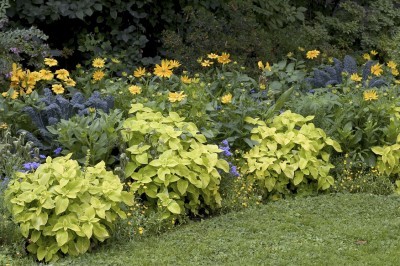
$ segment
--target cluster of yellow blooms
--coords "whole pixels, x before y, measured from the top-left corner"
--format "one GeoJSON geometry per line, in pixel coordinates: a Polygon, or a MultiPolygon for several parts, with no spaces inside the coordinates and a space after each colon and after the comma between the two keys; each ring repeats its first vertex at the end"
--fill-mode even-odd
{"type": "Polygon", "coordinates": [[[93,73],[92,77],[94,81],[99,81],[103,79],[105,75],[104,71],[102,70],[101,70],[105,65],[105,59],[99,58],[95,58],[92,63],[92,66],[96,68],[99,68],[99,70],[97,70],[93,73]]]}
{"type": "MultiPolygon", "coordinates": [[[[12,99],[16,99],[19,95],[26,94],[31,94],[37,83],[42,80],[49,81],[53,80],[55,74],[59,83],[52,84],[52,89],[55,94],[60,94],[64,93],[64,86],[74,87],[76,83],[69,75],[68,71],[64,69],[57,69],[54,73],[50,70],[46,69],[42,69],[38,71],[23,70],[14,63],[13,63],[12,67],[10,88],[13,89],[13,93],[10,96],[8,92],[1,93],[3,97],[9,97],[12,99]]],[[[50,58],[44,58],[44,64],[50,67],[57,66],[58,64],[57,60],[50,58]]]]}
{"type": "Polygon", "coordinates": [[[218,63],[222,64],[224,65],[229,63],[233,60],[230,59],[230,54],[224,52],[220,55],[213,53],[208,54],[207,57],[208,59],[203,60],[202,58],[199,58],[198,62],[204,67],[209,67],[214,64],[214,60],[213,62],[212,59],[216,59],[218,63]]]}

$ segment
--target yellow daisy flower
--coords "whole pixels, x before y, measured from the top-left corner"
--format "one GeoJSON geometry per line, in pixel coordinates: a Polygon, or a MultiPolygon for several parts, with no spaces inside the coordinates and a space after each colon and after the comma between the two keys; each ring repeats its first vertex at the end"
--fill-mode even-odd
{"type": "Polygon", "coordinates": [[[362,76],[361,78],[357,73],[352,73],[354,74],[351,74],[350,78],[352,81],[359,82],[362,80],[362,76]]]}
{"type": "Polygon", "coordinates": [[[370,101],[379,99],[378,98],[378,96],[376,90],[366,90],[368,91],[364,91],[363,96],[365,101],[370,101]]]}
{"type": "Polygon", "coordinates": [[[164,77],[167,78],[171,77],[173,73],[170,66],[168,61],[164,60],[162,60],[160,65],[158,64],[157,63],[154,70],[154,74],[159,77],[164,78],[164,77]]]}
{"type": "Polygon", "coordinates": [[[387,64],[388,67],[392,69],[394,69],[398,66],[397,65],[394,61],[389,61],[387,64]]]}
{"type": "Polygon", "coordinates": [[[105,75],[105,73],[103,71],[99,70],[98,70],[94,72],[92,76],[93,79],[97,81],[99,81],[103,79],[105,75]]]}
{"type": "Polygon", "coordinates": [[[312,51],[308,51],[306,54],[306,58],[309,59],[313,59],[318,57],[320,53],[320,51],[316,50],[310,50],[312,51]]]}
{"type": "Polygon", "coordinates": [[[393,68],[391,71],[392,75],[395,76],[399,75],[399,72],[397,68],[393,68]]]}
{"type": "Polygon", "coordinates": [[[182,83],[189,84],[192,82],[192,79],[185,75],[182,75],[180,79],[182,83]]]}
{"type": "Polygon", "coordinates": [[[182,101],[185,97],[187,97],[187,95],[185,95],[183,91],[181,92],[169,92],[168,99],[171,102],[178,102],[182,101]]]}
{"type": "Polygon", "coordinates": [[[56,94],[60,94],[64,93],[64,89],[62,85],[60,84],[53,84],[52,87],[52,91],[56,94]]]}
{"type": "Polygon", "coordinates": [[[174,68],[178,68],[181,64],[180,65],[179,61],[175,60],[169,60],[169,66],[171,69],[174,68]]]}
{"type": "Polygon", "coordinates": [[[214,53],[211,53],[207,55],[208,58],[213,59],[217,59],[219,56],[218,55],[214,53]]]}
{"type": "Polygon", "coordinates": [[[129,90],[131,94],[136,95],[136,94],[140,94],[142,90],[141,91],[141,87],[136,85],[133,85],[129,87],[128,90],[129,90]]]}
{"type": "Polygon", "coordinates": [[[60,70],[56,70],[55,73],[57,75],[56,77],[61,80],[65,80],[69,78],[69,72],[65,69],[58,69],[60,70]]]}
{"type": "Polygon", "coordinates": [[[365,53],[364,55],[363,53],[363,58],[368,61],[369,60],[371,60],[371,56],[367,53],[365,53]]]}
{"type": "Polygon", "coordinates": [[[73,87],[77,84],[76,83],[73,79],[69,78],[64,81],[65,85],[72,87],[73,87]]]}
{"type": "Polygon", "coordinates": [[[16,91],[15,90],[11,96],[11,100],[12,98],[13,100],[17,98],[18,98],[19,94],[20,93],[16,91]]]}
{"type": "Polygon", "coordinates": [[[45,58],[44,61],[45,65],[47,65],[51,67],[52,66],[56,66],[58,63],[59,62],[55,59],[51,58],[45,58]]]}
{"type": "Polygon", "coordinates": [[[205,60],[201,62],[201,64],[203,67],[207,67],[211,66],[214,62],[213,62],[209,60],[205,60]]]}
{"type": "Polygon", "coordinates": [[[41,79],[44,80],[52,80],[54,77],[53,73],[51,71],[43,69],[42,68],[39,72],[41,76],[41,79]]]}
{"type": "Polygon", "coordinates": [[[227,94],[221,97],[221,103],[226,104],[231,103],[232,99],[232,94],[230,93],[227,94]]]}
{"type": "Polygon", "coordinates": [[[378,63],[374,65],[371,68],[371,73],[376,76],[381,76],[383,72],[383,70],[380,64],[378,63]]]}
{"type": "Polygon", "coordinates": [[[271,71],[271,67],[269,63],[270,62],[266,62],[265,67],[262,62],[263,61],[259,61],[258,64],[259,69],[263,70],[264,72],[264,70],[271,71]]]}
{"type": "Polygon", "coordinates": [[[145,76],[146,72],[145,68],[141,67],[137,68],[136,71],[135,69],[133,73],[134,77],[141,78],[139,77],[145,76]]]}
{"type": "Polygon", "coordinates": [[[230,63],[231,61],[230,57],[229,59],[230,55],[231,54],[226,53],[222,53],[222,55],[218,57],[218,62],[224,65],[230,63]]]}
{"type": "Polygon", "coordinates": [[[370,54],[374,56],[378,54],[379,53],[375,50],[372,50],[371,49],[370,54]]]}
{"type": "Polygon", "coordinates": [[[95,58],[92,63],[92,66],[96,68],[103,68],[105,64],[105,60],[101,58],[95,58]]]}

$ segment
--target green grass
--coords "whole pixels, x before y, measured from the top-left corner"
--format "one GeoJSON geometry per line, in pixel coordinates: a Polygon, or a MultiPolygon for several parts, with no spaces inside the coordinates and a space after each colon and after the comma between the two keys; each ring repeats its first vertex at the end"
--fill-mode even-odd
{"type": "MultiPolygon", "coordinates": [[[[67,257],[53,265],[400,265],[400,197],[392,196],[381,196],[362,194],[333,194],[321,196],[280,201],[216,217],[199,222],[193,222],[159,236],[150,236],[125,244],[113,242],[78,258],[67,257]]],[[[29,265],[27,260],[20,260],[11,265],[29,265]]]]}

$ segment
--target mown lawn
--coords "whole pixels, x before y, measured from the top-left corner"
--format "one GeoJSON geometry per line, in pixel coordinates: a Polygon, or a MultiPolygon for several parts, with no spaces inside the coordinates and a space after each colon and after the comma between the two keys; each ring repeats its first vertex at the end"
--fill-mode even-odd
{"type": "MultiPolygon", "coordinates": [[[[400,196],[381,196],[362,194],[333,194],[290,200],[284,200],[216,217],[199,222],[193,222],[158,236],[145,236],[139,240],[127,243],[111,242],[89,254],[77,258],[67,257],[53,265],[400,265],[400,196]]],[[[24,265],[33,264],[32,261],[19,260],[10,265],[24,265]]]]}

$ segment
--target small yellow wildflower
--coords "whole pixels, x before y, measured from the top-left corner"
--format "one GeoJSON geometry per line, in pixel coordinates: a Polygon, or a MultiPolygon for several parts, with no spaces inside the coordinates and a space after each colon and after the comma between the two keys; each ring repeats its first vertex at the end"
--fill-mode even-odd
{"type": "Polygon", "coordinates": [[[58,69],[60,70],[56,70],[55,73],[57,75],[56,77],[61,80],[65,80],[69,78],[69,72],[65,69],[58,69]]]}
{"type": "Polygon", "coordinates": [[[142,235],[144,231],[143,227],[139,227],[138,229],[138,233],[141,235],[142,235]]]}
{"type": "Polygon", "coordinates": [[[120,60],[116,58],[111,58],[111,61],[116,64],[119,64],[120,62],[120,60]]]}
{"type": "Polygon", "coordinates": [[[224,105],[225,104],[231,103],[232,99],[232,94],[230,93],[227,94],[221,97],[221,101],[224,105]]]}
{"type": "Polygon", "coordinates": [[[258,64],[259,69],[263,70],[264,72],[264,70],[271,71],[271,67],[269,63],[270,62],[266,62],[265,67],[262,62],[263,61],[259,61],[258,64]]]}
{"type": "Polygon", "coordinates": [[[372,50],[371,49],[370,54],[374,56],[378,54],[379,53],[375,50],[372,50]]]}
{"type": "Polygon", "coordinates": [[[7,129],[8,127],[9,126],[5,123],[1,123],[0,125],[0,129],[7,129]]]}
{"type": "Polygon", "coordinates": [[[371,56],[367,53],[365,53],[364,55],[363,53],[363,58],[368,61],[369,60],[371,60],[371,56]]]}
{"type": "Polygon", "coordinates": [[[142,90],[141,91],[141,87],[136,85],[133,85],[129,87],[128,90],[129,90],[131,94],[136,95],[136,94],[140,94],[142,90]]]}
{"type": "Polygon", "coordinates": [[[352,81],[359,82],[362,80],[362,76],[361,78],[357,73],[352,73],[354,74],[351,74],[350,78],[352,81]]]}
{"type": "Polygon", "coordinates": [[[42,68],[39,72],[41,76],[41,79],[44,80],[52,80],[54,77],[53,73],[51,71],[43,69],[42,68]]]}
{"type": "Polygon", "coordinates": [[[11,96],[11,99],[16,100],[14,99],[18,98],[19,94],[20,93],[16,91],[15,90],[11,96]]]}
{"type": "Polygon", "coordinates": [[[182,75],[180,79],[182,83],[189,84],[192,82],[192,79],[185,75],[182,75]]]}
{"type": "Polygon", "coordinates": [[[310,50],[312,51],[308,51],[306,54],[306,58],[309,59],[313,59],[318,57],[320,53],[320,51],[316,50],[310,50]]]}
{"type": "Polygon", "coordinates": [[[183,91],[181,92],[169,92],[168,100],[171,102],[179,102],[183,100],[187,95],[185,95],[183,91]]]}
{"type": "Polygon", "coordinates": [[[56,94],[60,94],[64,93],[64,89],[62,85],[60,84],[53,84],[52,87],[52,91],[56,94]]]}
{"type": "Polygon", "coordinates": [[[160,65],[158,64],[157,63],[154,70],[154,74],[159,77],[163,78],[163,77],[167,78],[171,77],[173,73],[170,66],[169,62],[165,60],[162,60],[160,65]]]}
{"type": "Polygon", "coordinates": [[[205,60],[201,62],[201,64],[203,67],[207,67],[211,66],[214,62],[213,62],[209,60],[205,60]]]}
{"type": "Polygon", "coordinates": [[[376,76],[381,76],[383,72],[383,70],[380,64],[378,63],[374,65],[371,68],[371,73],[376,76]]]}
{"type": "Polygon", "coordinates": [[[214,53],[211,53],[207,55],[208,58],[213,59],[217,59],[219,56],[218,55],[214,53]]]}
{"type": "Polygon", "coordinates": [[[105,60],[101,58],[95,58],[92,63],[92,66],[96,68],[103,68],[105,64],[105,60]]]}
{"type": "Polygon", "coordinates": [[[5,99],[8,95],[8,92],[3,92],[2,95],[5,99]]]}
{"type": "Polygon", "coordinates": [[[397,65],[394,61],[389,61],[387,64],[388,67],[392,69],[394,69],[398,66],[397,65]]]}
{"type": "Polygon", "coordinates": [[[368,91],[364,91],[363,96],[365,101],[370,101],[379,99],[378,98],[378,96],[376,90],[366,90],[368,91]]]}
{"type": "Polygon", "coordinates": [[[135,69],[133,73],[134,77],[141,78],[139,77],[145,76],[146,72],[145,68],[141,67],[137,68],[136,71],[135,69]]]}
{"type": "Polygon", "coordinates": [[[73,87],[77,84],[76,83],[72,78],[69,78],[64,81],[65,85],[72,87],[73,87]]]}
{"type": "Polygon", "coordinates": [[[56,59],[50,58],[45,58],[44,61],[45,64],[51,67],[51,66],[55,66],[59,63],[58,62],[56,59]]]}
{"type": "Polygon", "coordinates": [[[178,68],[181,64],[180,65],[179,61],[175,60],[169,60],[169,65],[171,69],[174,68],[178,68]]]}
{"type": "Polygon", "coordinates": [[[393,68],[391,71],[392,75],[395,76],[399,75],[399,72],[397,68],[393,68]]]}
{"type": "Polygon", "coordinates": [[[226,53],[222,53],[222,55],[218,57],[218,62],[224,65],[230,63],[231,61],[230,57],[229,59],[230,55],[231,54],[226,53]]]}
{"type": "Polygon", "coordinates": [[[103,79],[105,75],[105,73],[103,71],[99,70],[98,70],[94,72],[92,76],[93,79],[97,81],[99,81],[103,79]]]}
{"type": "Polygon", "coordinates": [[[287,55],[288,58],[294,57],[292,56],[294,55],[293,52],[289,52],[287,55]]]}

